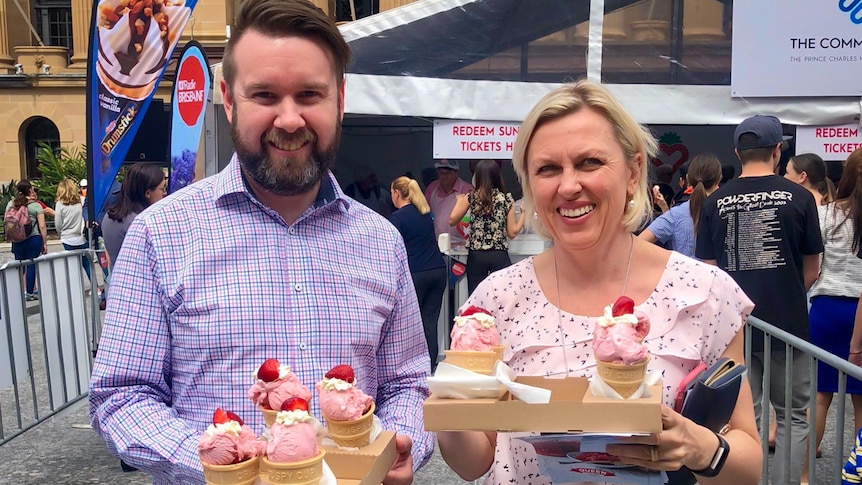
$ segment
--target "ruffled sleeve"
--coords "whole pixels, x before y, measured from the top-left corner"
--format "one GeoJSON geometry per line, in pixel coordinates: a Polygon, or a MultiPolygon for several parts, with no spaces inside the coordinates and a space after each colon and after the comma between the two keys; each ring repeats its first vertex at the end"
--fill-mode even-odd
{"type": "Polygon", "coordinates": [[[647,341],[652,353],[690,360],[701,360],[709,366],[723,354],[730,342],[740,330],[753,309],[754,304],[728,274],[714,266],[699,262],[673,252],[667,270],[653,296],[643,309],[651,319],[652,328],[647,341]]]}

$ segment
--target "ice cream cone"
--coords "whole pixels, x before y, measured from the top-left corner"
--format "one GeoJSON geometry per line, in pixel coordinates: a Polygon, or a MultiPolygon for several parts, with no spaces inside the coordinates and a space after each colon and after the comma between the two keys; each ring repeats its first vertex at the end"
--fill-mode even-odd
{"type": "Polygon", "coordinates": [[[318,485],[323,475],[323,458],[326,452],[321,449],[318,455],[303,461],[283,463],[270,461],[266,457],[262,457],[261,470],[260,477],[264,485],[318,485]]]}
{"type": "Polygon", "coordinates": [[[476,373],[487,375],[492,375],[497,361],[503,359],[503,346],[497,346],[489,351],[471,351],[449,350],[444,351],[446,363],[469,370],[476,373]]]}
{"type": "Polygon", "coordinates": [[[279,410],[274,410],[265,408],[261,406],[258,407],[263,415],[266,426],[271,428],[275,421],[279,410]]]}
{"type": "Polygon", "coordinates": [[[205,478],[208,485],[253,485],[259,476],[260,459],[256,457],[237,464],[227,465],[210,465],[202,462],[205,478]]]}
{"type": "Polygon", "coordinates": [[[616,391],[622,398],[626,399],[630,397],[643,383],[648,362],[650,361],[649,357],[638,363],[626,365],[603,361],[597,361],[597,374],[605,383],[616,391]]]}
{"type": "Polygon", "coordinates": [[[373,402],[368,411],[358,419],[349,421],[339,421],[327,419],[325,415],[328,433],[335,443],[344,447],[362,447],[370,444],[370,437],[375,407],[373,402]]]}

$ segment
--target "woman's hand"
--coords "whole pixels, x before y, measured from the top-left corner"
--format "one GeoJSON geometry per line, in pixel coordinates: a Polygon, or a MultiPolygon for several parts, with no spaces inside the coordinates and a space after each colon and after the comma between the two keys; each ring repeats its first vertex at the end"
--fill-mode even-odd
{"type": "Polygon", "coordinates": [[[662,432],[656,437],[634,437],[625,439],[629,444],[608,445],[607,453],[621,457],[622,462],[655,470],[675,471],[685,466],[692,470],[702,470],[708,467],[719,445],[718,439],[712,431],[696,424],[674,411],[666,405],[662,405],[662,432]]]}
{"type": "Polygon", "coordinates": [[[654,202],[660,209],[662,213],[666,213],[669,209],[669,207],[660,190],[658,186],[653,186],[652,191],[653,198],[654,202]]]}

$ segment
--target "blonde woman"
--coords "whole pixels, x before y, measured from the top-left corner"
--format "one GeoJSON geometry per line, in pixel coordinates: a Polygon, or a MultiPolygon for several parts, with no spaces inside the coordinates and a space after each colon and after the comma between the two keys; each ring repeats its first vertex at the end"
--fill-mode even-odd
{"type": "Polygon", "coordinates": [[[400,232],[404,241],[408,256],[408,262],[417,295],[430,356],[432,372],[436,365],[438,354],[438,343],[437,329],[443,294],[446,287],[446,265],[437,245],[429,205],[415,180],[403,176],[396,179],[391,186],[391,198],[396,210],[390,217],[390,221],[400,232]]]}
{"type": "MultiPolygon", "coordinates": [[[[63,179],[58,185],[55,201],[55,227],[65,250],[69,251],[89,248],[88,244],[83,235],[84,226],[81,197],[77,186],[71,179],[63,179]]],[[[90,277],[90,266],[86,257],[82,256],[82,264],[89,281],[90,277]]]]}

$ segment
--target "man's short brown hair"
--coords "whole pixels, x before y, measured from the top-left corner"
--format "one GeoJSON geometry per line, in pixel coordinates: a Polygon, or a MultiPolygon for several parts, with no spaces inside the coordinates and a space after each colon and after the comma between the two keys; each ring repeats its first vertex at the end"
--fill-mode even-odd
{"type": "MultiPolygon", "coordinates": [[[[770,161],[774,150],[775,146],[770,147],[754,148],[737,151],[741,164],[745,164],[752,161],[759,162],[770,161]]],[[[755,143],[757,139],[756,135],[749,133],[744,133],[739,138],[740,143],[755,143]]]]}
{"type": "Polygon", "coordinates": [[[342,84],[345,70],[350,60],[350,49],[334,22],[322,11],[308,0],[245,0],[241,4],[223,55],[222,66],[223,77],[229,91],[231,90],[236,73],[236,67],[233,56],[233,48],[248,30],[253,30],[267,36],[276,37],[295,36],[315,39],[327,45],[332,53],[335,73],[339,88],[342,84]]]}

